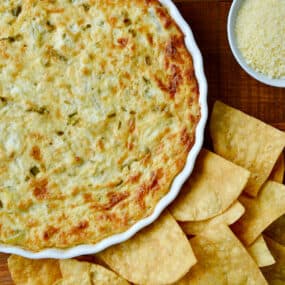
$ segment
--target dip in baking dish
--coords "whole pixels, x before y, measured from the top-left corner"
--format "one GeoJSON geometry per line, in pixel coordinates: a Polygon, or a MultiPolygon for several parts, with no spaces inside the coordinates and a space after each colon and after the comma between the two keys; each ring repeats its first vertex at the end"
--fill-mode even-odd
{"type": "Polygon", "coordinates": [[[191,57],[184,44],[184,36],[166,10],[156,1],[131,0],[121,1],[18,0],[14,1],[2,1],[0,5],[0,243],[17,245],[36,251],[49,247],[65,248],[80,244],[96,243],[104,238],[126,230],[139,220],[151,214],[159,200],[167,193],[174,178],[184,167],[188,153],[195,141],[195,130],[200,118],[199,93],[191,57]]]}

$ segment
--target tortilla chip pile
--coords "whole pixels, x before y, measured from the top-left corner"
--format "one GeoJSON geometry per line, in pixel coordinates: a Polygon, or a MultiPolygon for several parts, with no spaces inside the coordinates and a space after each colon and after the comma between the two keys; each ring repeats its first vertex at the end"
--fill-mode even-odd
{"type": "Polygon", "coordinates": [[[28,285],[55,285],[64,284],[75,285],[144,284],[148,285],[163,284],[191,285],[228,284],[285,284],[285,187],[282,183],[284,178],[284,160],[283,151],[285,144],[285,134],[264,123],[218,101],[214,107],[210,123],[210,130],[215,153],[203,149],[198,157],[194,171],[176,200],[161,216],[157,221],[124,243],[114,246],[92,257],[96,262],[86,262],[73,259],[67,260],[30,260],[13,255],[8,258],[9,269],[15,284],[28,285]]]}

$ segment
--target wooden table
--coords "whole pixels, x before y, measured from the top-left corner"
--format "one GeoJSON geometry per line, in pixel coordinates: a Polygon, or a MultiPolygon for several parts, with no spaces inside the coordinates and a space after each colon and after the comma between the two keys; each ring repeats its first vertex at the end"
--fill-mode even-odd
{"type": "MultiPolygon", "coordinates": [[[[221,1],[215,0],[179,0],[177,4],[185,19],[190,24],[203,55],[205,68],[209,86],[208,99],[210,110],[214,101],[218,99],[244,111],[284,131],[285,131],[285,89],[269,87],[258,82],[250,77],[239,67],[232,54],[227,41],[226,26],[228,12],[232,1],[228,0],[221,1]]],[[[0,285],[9,285],[13,284],[7,270],[6,260],[7,256],[0,254],[0,285]]],[[[206,135],[206,146],[211,143],[206,135]]]]}

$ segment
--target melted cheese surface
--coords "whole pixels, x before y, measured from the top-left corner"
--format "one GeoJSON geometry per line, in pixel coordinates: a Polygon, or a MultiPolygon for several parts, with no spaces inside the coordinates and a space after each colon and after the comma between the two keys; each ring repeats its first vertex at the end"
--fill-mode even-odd
{"type": "Polygon", "coordinates": [[[95,243],[104,238],[127,229],[139,220],[151,214],[158,201],[169,191],[172,181],[185,165],[187,155],[195,140],[195,129],[200,117],[199,96],[191,58],[184,44],[184,37],[166,10],[157,1],[61,0],[12,0],[0,2],[0,242],[24,247],[35,251],[50,247],[64,248],[79,244],[95,243]]]}

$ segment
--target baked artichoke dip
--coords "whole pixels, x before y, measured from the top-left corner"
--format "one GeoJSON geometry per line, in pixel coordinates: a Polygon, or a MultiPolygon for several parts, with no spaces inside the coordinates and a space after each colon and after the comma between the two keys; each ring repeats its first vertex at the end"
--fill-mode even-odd
{"type": "Polygon", "coordinates": [[[157,0],[6,0],[0,2],[0,243],[20,246],[28,250],[37,251],[47,248],[66,248],[81,244],[92,244],[117,233],[124,232],[141,219],[150,215],[161,198],[169,192],[172,181],[184,167],[189,152],[195,141],[195,130],[200,117],[199,93],[191,56],[185,47],[184,36],[166,10],[157,0]]]}

